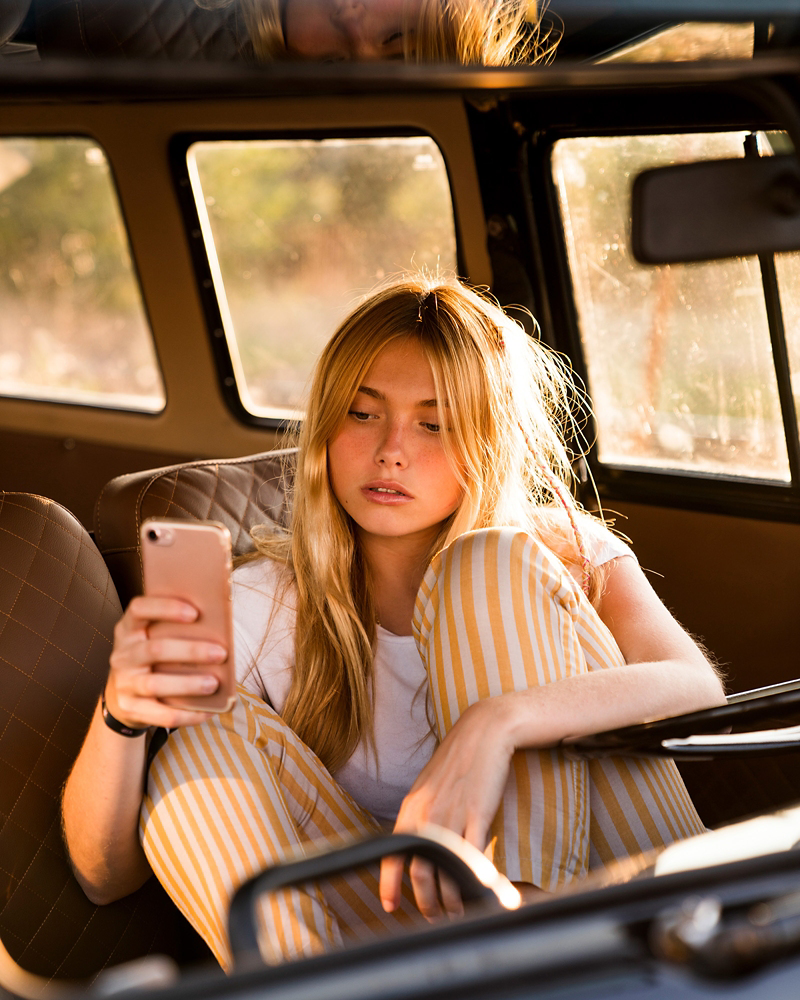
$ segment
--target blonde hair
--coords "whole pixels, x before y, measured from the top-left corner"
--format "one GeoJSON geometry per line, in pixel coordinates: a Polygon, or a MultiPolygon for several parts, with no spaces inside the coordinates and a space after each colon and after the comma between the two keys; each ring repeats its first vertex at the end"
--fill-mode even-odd
{"type": "MultiPolygon", "coordinates": [[[[320,356],[315,369],[307,412],[300,434],[290,536],[279,536],[265,527],[252,533],[259,553],[284,562],[296,582],[295,670],[283,713],[287,722],[332,771],[346,762],[361,738],[372,739],[371,681],[376,614],[368,573],[352,521],[334,496],[328,475],[328,443],[340,431],[360,385],[380,352],[394,341],[411,337],[418,341],[431,367],[437,400],[447,401],[449,420],[442,428],[442,444],[463,489],[463,499],[454,513],[442,525],[427,559],[466,531],[500,525],[517,525],[536,535],[568,565],[582,572],[586,567],[577,523],[581,515],[571,493],[571,456],[564,442],[572,420],[573,385],[562,359],[531,337],[489,297],[454,280],[410,276],[370,296],[344,321],[320,356]]],[[[589,579],[596,595],[599,574],[589,568],[589,579]]]]}
{"type": "MultiPolygon", "coordinates": [[[[404,51],[406,61],[421,63],[453,62],[466,65],[507,66],[549,61],[554,55],[561,34],[550,25],[544,26],[537,0],[421,0],[421,5],[414,23],[406,16],[404,51]]],[[[240,6],[256,56],[264,60],[281,60],[289,57],[281,16],[281,0],[195,0],[197,5],[206,9],[222,9],[237,2],[240,6]]]]}

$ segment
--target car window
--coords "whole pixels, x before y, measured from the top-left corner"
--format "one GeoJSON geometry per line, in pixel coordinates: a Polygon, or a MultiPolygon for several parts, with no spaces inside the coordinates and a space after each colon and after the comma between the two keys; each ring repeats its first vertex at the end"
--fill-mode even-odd
{"type": "Polygon", "coordinates": [[[85,138],[0,138],[0,257],[4,265],[0,273],[0,394],[154,412],[165,406],[164,388],[132,261],[122,217],[105,154],[95,142],[85,138]]]}
{"type": "Polygon", "coordinates": [[[759,263],[756,257],[667,266],[643,266],[632,258],[629,241],[631,184],[637,174],[648,167],[695,160],[742,156],[746,132],[580,137],[562,139],[554,144],[552,164],[564,229],[578,323],[597,427],[597,455],[601,462],[623,467],[687,471],[786,482],[791,479],[759,263]]]}
{"type": "Polygon", "coordinates": [[[258,416],[285,418],[301,412],[306,386],[315,358],[335,328],[360,298],[385,279],[408,269],[456,270],[456,242],[452,202],[444,160],[435,142],[424,135],[386,138],[355,138],[198,141],[189,146],[188,169],[238,391],[246,410],[258,416]]]}
{"type": "Polygon", "coordinates": [[[678,62],[711,59],[752,59],[754,48],[754,23],[687,22],[653,33],[600,57],[596,62],[632,62],[647,63],[667,61],[678,62]]]}

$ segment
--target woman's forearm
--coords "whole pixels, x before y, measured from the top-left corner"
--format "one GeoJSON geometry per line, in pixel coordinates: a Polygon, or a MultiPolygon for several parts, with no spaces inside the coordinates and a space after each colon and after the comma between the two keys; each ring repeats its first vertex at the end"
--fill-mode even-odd
{"type": "MultiPolygon", "coordinates": [[[[107,903],[133,892],[152,874],[138,837],[139,813],[144,791],[147,736],[125,737],[105,725],[99,703],[95,710],[84,744],[65,786],[62,808],[65,839],[74,871],[87,896],[97,903],[107,903]]],[[[205,669],[205,665],[224,661],[229,651],[213,643],[167,638],[150,640],[147,627],[154,622],[184,623],[196,619],[198,611],[184,602],[163,598],[135,597],[116,626],[106,690],[107,708],[113,717],[130,728],[168,727],[199,724],[210,717],[208,713],[170,707],[168,700],[214,693],[218,685],[216,677],[205,669]],[[195,663],[198,670],[186,673],[152,672],[154,663],[195,663]]]]}
{"type": "Polygon", "coordinates": [[[697,663],[680,660],[663,660],[655,662],[627,664],[563,679],[547,685],[501,696],[506,703],[508,734],[515,749],[552,747],[571,737],[577,737],[723,704],[725,700],[722,687],[711,667],[700,669],[697,663]]]}
{"type": "Polygon", "coordinates": [[[139,812],[143,793],[147,737],[127,738],[112,731],[104,724],[98,703],[83,746],[65,786],[63,801],[64,833],[71,861],[77,878],[89,898],[99,904],[111,902],[134,891],[142,885],[150,875],[150,868],[138,839],[139,812]]]}

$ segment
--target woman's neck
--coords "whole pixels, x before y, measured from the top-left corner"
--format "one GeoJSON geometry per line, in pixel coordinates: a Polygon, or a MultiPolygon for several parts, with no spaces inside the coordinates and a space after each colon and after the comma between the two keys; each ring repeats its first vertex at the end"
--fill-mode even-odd
{"type": "Polygon", "coordinates": [[[401,539],[371,536],[361,539],[364,557],[369,569],[378,623],[387,630],[398,635],[410,635],[416,595],[427,567],[427,558],[433,539],[424,539],[415,543],[406,538],[401,539]]]}

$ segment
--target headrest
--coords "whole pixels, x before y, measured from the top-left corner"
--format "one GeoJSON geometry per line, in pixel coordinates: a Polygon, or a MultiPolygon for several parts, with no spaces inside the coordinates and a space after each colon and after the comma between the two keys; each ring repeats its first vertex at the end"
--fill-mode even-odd
{"type": "Polygon", "coordinates": [[[254,548],[249,532],[254,525],[269,522],[283,528],[288,524],[289,510],[286,494],[293,477],[295,449],[285,449],[233,459],[192,462],[125,475],[112,480],[104,487],[96,505],[94,522],[95,540],[108,565],[123,604],[142,591],[142,577],[139,550],[139,528],[148,517],[171,517],[221,521],[231,532],[234,555],[246,554],[254,548]]]}

